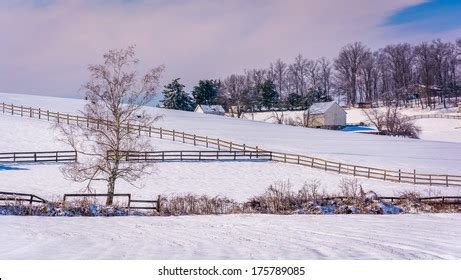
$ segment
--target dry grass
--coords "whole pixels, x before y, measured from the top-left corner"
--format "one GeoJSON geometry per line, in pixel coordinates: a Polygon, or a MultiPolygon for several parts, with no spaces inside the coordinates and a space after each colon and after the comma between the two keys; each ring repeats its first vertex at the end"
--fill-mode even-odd
{"type": "Polygon", "coordinates": [[[163,197],[160,202],[160,212],[144,212],[128,210],[125,205],[119,204],[110,207],[101,205],[93,198],[86,198],[67,202],[57,201],[46,204],[34,205],[17,201],[10,202],[0,206],[0,215],[18,215],[25,216],[29,215],[46,216],[111,216],[144,215],[178,216],[183,215],[211,215],[257,213],[262,214],[386,214],[409,213],[428,213],[451,212],[461,213],[460,205],[421,200],[421,194],[407,191],[399,193],[398,198],[393,201],[383,201],[373,192],[364,192],[362,185],[355,179],[342,179],[338,186],[339,192],[334,196],[327,196],[318,180],[307,181],[298,191],[293,191],[293,187],[289,181],[275,183],[269,186],[263,194],[254,197],[245,202],[237,202],[226,197],[186,194],[163,197]]]}

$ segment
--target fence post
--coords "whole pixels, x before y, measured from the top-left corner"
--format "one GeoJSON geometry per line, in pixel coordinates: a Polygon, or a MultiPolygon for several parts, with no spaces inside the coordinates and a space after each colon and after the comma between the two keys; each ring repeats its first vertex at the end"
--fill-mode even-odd
{"type": "Polygon", "coordinates": [[[287,160],[287,155],[285,153],[284,155],[284,160],[285,164],[287,160]]]}
{"type": "Polygon", "coordinates": [[[314,158],[311,158],[311,168],[313,168],[314,164],[314,158]]]}
{"type": "Polygon", "coordinates": [[[387,172],[388,171],[384,170],[384,181],[386,181],[386,178],[387,172]]]}
{"type": "Polygon", "coordinates": [[[448,188],[449,184],[448,175],[446,175],[446,185],[448,188]]]}
{"type": "Polygon", "coordinates": [[[370,173],[371,171],[369,167],[368,169],[368,173],[367,177],[370,178],[370,173]]]}
{"type": "Polygon", "coordinates": [[[33,117],[32,108],[32,107],[29,108],[30,112],[30,115],[29,115],[31,119],[33,117]]]}
{"type": "Polygon", "coordinates": [[[356,174],[356,166],[353,166],[353,175],[355,178],[356,174]]]}
{"type": "Polygon", "coordinates": [[[220,142],[219,138],[217,139],[218,151],[220,150],[220,142]]]}
{"type": "Polygon", "coordinates": [[[69,114],[67,114],[67,124],[69,124],[69,114]]]}
{"type": "Polygon", "coordinates": [[[38,108],[38,114],[40,120],[41,118],[41,110],[42,109],[38,108]]]}
{"type": "Polygon", "coordinates": [[[58,111],[57,114],[57,122],[60,123],[60,115],[58,111]]]}
{"type": "Polygon", "coordinates": [[[415,168],[413,173],[414,175],[414,184],[416,184],[416,171],[415,168]]]}
{"type": "Polygon", "coordinates": [[[206,135],[206,147],[208,148],[209,143],[208,142],[208,137],[206,135]]]}
{"type": "Polygon", "coordinates": [[[431,180],[432,175],[430,173],[429,175],[429,182],[431,187],[432,185],[432,178],[431,180]]]}
{"type": "Polygon", "coordinates": [[[183,159],[183,153],[184,152],[180,151],[180,161],[184,160],[183,159]]]}
{"type": "Polygon", "coordinates": [[[5,104],[6,103],[2,102],[2,108],[4,114],[5,112],[5,104]]]}
{"type": "MultiPolygon", "coordinates": [[[[185,142],[185,133],[183,130],[182,135],[182,140],[184,144],[185,142]]],[[[195,134],[194,136],[194,147],[195,145],[195,134]]]]}
{"type": "Polygon", "coordinates": [[[172,138],[173,136],[172,140],[175,141],[175,130],[173,130],[173,131],[172,135],[173,133],[172,138]]]}
{"type": "Polygon", "coordinates": [[[34,162],[37,162],[37,154],[38,153],[34,152],[34,162]]]}
{"type": "Polygon", "coordinates": [[[150,125],[149,127],[149,137],[151,137],[151,131],[152,127],[150,125]]]}
{"type": "Polygon", "coordinates": [[[229,151],[232,151],[232,144],[233,146],[232,142],[230,142],[229,151]]]}
{"type": "Polygon", "coordinates": [[[159,212],[160,214],[161,210],[161,199],[160,195],[158,195],[157,200],[157,212],[159,212]]]}
{"type": "Polygon", "coordinates": [[[141,126],[139,123],[138,128],[139,134],[137,135],[141,136],[141,126]]]}
{"type": "Polygon", "coordinates": [[[338,173],[341,174],[341,163],[339,163],[339,166],[338,173]]]}
{"type": "Polygon", "coordinates": [[[246,144],[243,144],[243,150],[245,154],[246,151],[246,144]]]}
{"type": "Polygon", "coordinates": [[[58,162],[58,154],[57,150],[55,156],[56,158],[56,162],[58,162]]]}
{"type": "Polygon", "coordinates": [[[162,133],[162,127],[160,127],[160,138],[161,140],[163,136],[162,133]]]}
{"type": "Polygon", "coordinates": [[[401,182],[401,169],[399,169],[399,182],[401,182]]]}
{"type": "Polygon", "coordinates": [[[259,158],[259,149],[257,145],[256,148],[256,158],[259,158]]]}
{"type": "MultiPolygon", "coordinates": [[[[194,145],[195,147],[196,145],[196,137],[195,133],[193,137],[194,145]]],[[[184,133],[183,134],[184,136],[184,133]]]]}
{"type": "Polygon", "coordinates": [[[199,151],[199,161],[201,161],[201,151],[199,151]]]}
{"type": "Polygon", "coordinates": [[[325,171],[327,171],[327,161],[325,161],[325,171]]]}
{"type": "Polygon", "coordinates": [[[23,106],[21,105],[20,109],[21,109],[20,113],[21,111],[21,117],[23,117],[23,106]]]}

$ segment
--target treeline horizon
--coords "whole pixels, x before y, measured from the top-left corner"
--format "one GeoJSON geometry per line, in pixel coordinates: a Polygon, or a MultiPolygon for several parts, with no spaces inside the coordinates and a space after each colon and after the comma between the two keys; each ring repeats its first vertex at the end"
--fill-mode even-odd
{"type": "Polygon", "coordinates": [[[413,45],[408,43],[389,44],[377,50],[372,50],[361,42],[350,43],[341,48],[337,56],[331,60],[324,57],[313,59],[306,58],[301,55],[296,56],[293,62],[287,63],[279,59],[269,64],[267,68],[245,70],[239,74],[233,74],[219,80],[200,80],[189,94],[184,91],[185,86],[180,83],[178,78],[165,86],[163,106],[170,109],[193,110],[196,105],[221,105],[239,115],[245,111],[254,111],[272,109],[305,109],[315,102],[338,100],[348,106],[354,106],[362,102],[370,103],[406,105],[415,100],[423,107],[432,108],[437,103],[442,103],[447,107],[447,100],[453,97],[457,100],[461,90],[460,82],[461,38],[453,42],[445,42],[439,39],[413,45]]]}

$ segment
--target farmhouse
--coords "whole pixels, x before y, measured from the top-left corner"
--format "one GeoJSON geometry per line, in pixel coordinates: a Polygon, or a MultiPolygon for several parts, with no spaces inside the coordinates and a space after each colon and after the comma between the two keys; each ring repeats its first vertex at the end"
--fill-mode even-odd
{"type": "Polygon", "coordinates": [[[346,125],[346,118],[347,114],[343,108],[336,103],[337,102],[331,101],[333,102],[323,102],[315,103],[308,109],[304,113],[305,124],[309,127],[335,129],[342,127],[346,125]]]}
{"type": "Polygon", "coordinates": [[[197,106],[194,111],[194,112],[206,114],[223,115],[225,114],[225,112],[224,108],[220,105],[197,105],[197,106]]]}

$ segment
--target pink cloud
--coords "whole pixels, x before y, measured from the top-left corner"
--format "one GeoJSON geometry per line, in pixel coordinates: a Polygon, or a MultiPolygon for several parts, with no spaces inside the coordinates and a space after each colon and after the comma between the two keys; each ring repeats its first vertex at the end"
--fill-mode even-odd
{"type": "Polygon", "coordinates": [[[355,0],[351,1],[247,1],[243,0],[229,1],[134,1],[127,4],[122,1],[93,1],[72,0],[53,2],[47,5],[39,6],[22,1],[7,4],[0,2],[0,91],[7,92],[37,93],[61,96],[77,95],[79,87],[87,78],[86,66],[90,63],[96,63],[107,49],[124,47],[135,43],[143,67],[165,64],[167,69],[164,75],[164,82],[180,76],[189,88],[202,78],[219,78],[234,72],[242,72],[244,68],[264,67],[279,57],[288,61],[299,53],[312,58],[335,55],[341,46],[350,41],[360,40],[374,47],[394,39],[381,27],[377,27],[382,19],[394,11],[407,5],[421,2],[416,0],[376,1],[355,0]]]}

